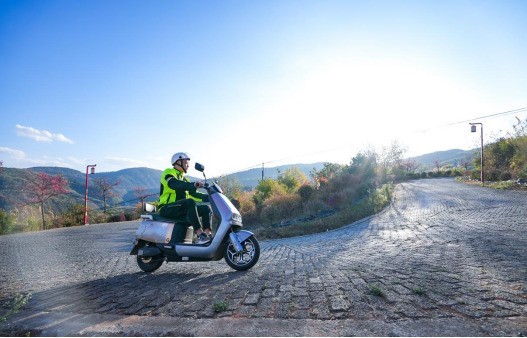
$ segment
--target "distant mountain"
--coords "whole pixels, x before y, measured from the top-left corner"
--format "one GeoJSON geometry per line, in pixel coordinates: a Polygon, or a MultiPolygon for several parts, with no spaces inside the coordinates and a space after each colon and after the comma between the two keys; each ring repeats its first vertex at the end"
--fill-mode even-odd
{"type": "MultiPolygon", "coordinates": [[[[69,181],[70,194],[60,197],[60,203],[55,203],[57,208],[62,210],[75,204],[84,204],[86,173],[75,170],[59,167],[36,167],[27,169],[3,168],[0,177],[0,208],[7,209],[15,207],[23,198],[21,189],[28,181],[35,178],[36,173],[43,172],[52,175],[61,174],[69,181]]],[[[89,202],[101,207],[103,203],[100,194],[95,187],[93,180],[99,178],[105,178],[109,183],[120,182],[112,190],[117,196],[108,202],[109,206],[131,206],[136,204],[139,200],[133,191],[138,188],[142,188],[152,195],[148,200],[152,201],[158,199],[159,187],[159,181],[162,171],[154,169],[141,167],[125,169],[113,172],[106,172],[89,174],[89,202]]],[[[453,150],[441,151],[410,158],[426,168],[433,168],[436,160],[442,165],[449,164],[456,165],[468,160],[471,164],[476,150],[466,150],[452,149],[453,150]]],[[[320,170],[325,166],[323,162],[307,164],[294,164],[263,168],[263,177],[275,179],[288,168],[296,167],[309,178],[313,169],[320,170]]],[[[245,189],[253,189],[262,178],[262,168],[256,168],[232,174],[226,175],[239,181],[245,189]]],[[[199,178],[188,177],[192,182],[199,178]]]]}
{"type": "Polygon", "coordinates": [[[414,160],[425,168],[431,169],[435,167],[437,160],[441,166],[446,165],[451,165],[455,167],[466,161],[468,161],[472,166],[472,160],[476,154],[478,150],[472,150],[450,149],[452,150],[439,151],[418,156],[409,158],[409,159],[414,160]]]}
{"type": "MultiPolygon", "coordinates": [[[[64,206],[59,209],[63,210],[67,205],[84,204],[86,184],[86,173],[67,168],[57,167],[34,167],[28,169],[2,168],[2,175],[0,175],[0,208],[7,209],[15,207],[23,198],[21,188],[30,180],[35,179],[37,173],[41,172],[51,175],[61,175],[69,181],[70,194],[60,196],[60,205],[64,206]]],[[[135,193],[136,188],[143,188],[147,194],[152,194],[146,201],[154,201],[158,198],[159,190],[159,181],[162,171],[154,169],[141,167],[125,169],[113,172],[103,172],[88,175],[89,199],[90,203],[102,207],[102,197],[95,187],[94,179],[105,179],[109,184],[120,182],[113,188],[113,192],[116,196],[106,203],[110,206],[131,206],[136,204],[139,200],[135,193]]],[[[264,169],[264,177],[276,179],[280,173],[293,166],[297,167],[309,177],[309,173],[314,168],[319,169],[323,167],[322,162],[312,164],[302,164],[286,165],[264,169]]],[[[229,175],[240,181],[243,186],[248,189],[255,188],[262,176],[262,169],[253,169],[229,175]]],[[[192,182],[199,178],[188,176],[192,182]]]]}

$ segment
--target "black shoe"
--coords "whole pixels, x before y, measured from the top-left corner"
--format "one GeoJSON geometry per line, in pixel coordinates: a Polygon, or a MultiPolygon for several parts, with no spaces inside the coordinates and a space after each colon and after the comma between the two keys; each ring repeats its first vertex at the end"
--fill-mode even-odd
{"type": "Polygon", "coordinates": [[[204,232],[197,236],[196,244],[205,244],[211,241],[211,237],[207,236],[204,232]]]}

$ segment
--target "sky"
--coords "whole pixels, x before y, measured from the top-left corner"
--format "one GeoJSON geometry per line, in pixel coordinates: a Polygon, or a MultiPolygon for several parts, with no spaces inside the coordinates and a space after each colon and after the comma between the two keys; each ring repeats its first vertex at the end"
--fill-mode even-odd
{"type": "Polygon", "coordinates": [[[61,166],[85,172],[87,165],[96,164],[97,173],[136,167],[147,167],[162,170],[170,166],[171,154],[182,151],[190,153],[192,162],[204,163],[208,176],[226,174],[262,166],[271,167],[285,164],[323,162],[347,163],[360,151],[371,149],[379,151],[396,141],[411,156],[449,149],[470,149],[480,147],[480,131],[471,134],[469,122],[483,122],[485,144],[510,132],[516,117],[526,120],[527,94],[527,1],[462,1],[267,0],[263,1],[213,0],[103,0],[1,0],[0,5],[0,159],[5,167],[61,166]]]}

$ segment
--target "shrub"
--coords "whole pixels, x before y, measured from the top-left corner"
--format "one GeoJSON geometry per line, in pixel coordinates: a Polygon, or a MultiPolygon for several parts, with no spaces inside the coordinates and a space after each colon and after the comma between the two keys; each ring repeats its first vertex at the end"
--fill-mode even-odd
{"type": "Polygon", "coordinates": [[[286,187],[279,182],[273,179],[268,178],[268,179],[261,180],[254,190],[256,190],[254,194],[253,199],[256,205],[261,205],[264,201],[272,196],[277,195],[282,195],[286,193],[286,187]]]}
{"type": "Polygon", "coordinates": [[[301,201],[305,203],[306,202],[310,199],[313,194],[315,190],[312,186],[308,184],[305,184],[300,187],[299,187],[298,191],[297,191],[301,199],[301,201]]]}
{"type": "Polygon", "coordinates": [[[287,194],[285,195],[276,195],[271,197],[267,200],[264,203],[261,215],[262,222],[269,224],[280,220],[289,218],[293,215],[297,214],[300,208],[300,196],[293,194],[287,194]]]}
{"type": "Polygon", "coordinates": [[[512,179],[512,174],[509,172],[502,172],[499,179],[502,181],[507,181],[512,179]]]}
{"type": "Polygon", "coordinates": [[[526,164],[520,172],[519,170],[518,177],[518,178],[525,179],[527,179],[527,166],[526,164]]]}
{"type": "Polygon", "coordinates": [[[486,176],[485,179],[489,181],[498,181],[501,175],[501,171],[497,169],[492,169],[494,170],[489,171],[486,176]]]}
{"type": "Polygon", "coordinates": [[[11,233],[14,229],[15,228],[14,223],[14,218],[12,214],[1,209],[0,210],[0,234],[7,234],[11,233]]]}
{"type": "Polygon", "coordinates": [[[74,226],[83,225],[84,219],[84,206],[80,204],[77,204],[68,209],[67,211],[55,219],[54,225],[60,227],[69,227],[74,226]]]}
{"type": "Polygon", "coordinates": [[[481,176],[481,174],[479,173],[481,173],[479,169],[473,169],[470,173],[470,178],[474,180],[480,180],[481,176]]]}
{"type": "Polygon", "coordinates": [[[288,169],[283,173],[279,175],[277,181],[286,187],[287,192],[294,192],[301,186],[307,183],[308,181],[307,177],[297,167],[293,167],[288,169]]]}

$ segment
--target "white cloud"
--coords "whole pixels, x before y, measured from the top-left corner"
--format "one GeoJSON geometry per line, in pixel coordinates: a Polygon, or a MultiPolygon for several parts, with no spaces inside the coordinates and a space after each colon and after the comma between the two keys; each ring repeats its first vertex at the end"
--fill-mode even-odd
{"type": "Polygon", "coordinates": [[[17,135],[30,138],[38,142],[51,142],[55,141],[68,143],[73,144],[73,141],[69,139],[64,135],[59,133],[57,134],[44,130],[41,131],[31,127],[28,127],[17,124],[16,126],[17,130],[17,135]]]}
{"type": "Polygon", "coordinates": [[[18,160],[24,159],[26,155],[23,151],[6,147],[0,147],[0,153],[4,153],[11,157],[12,158],[18,160]]]}

